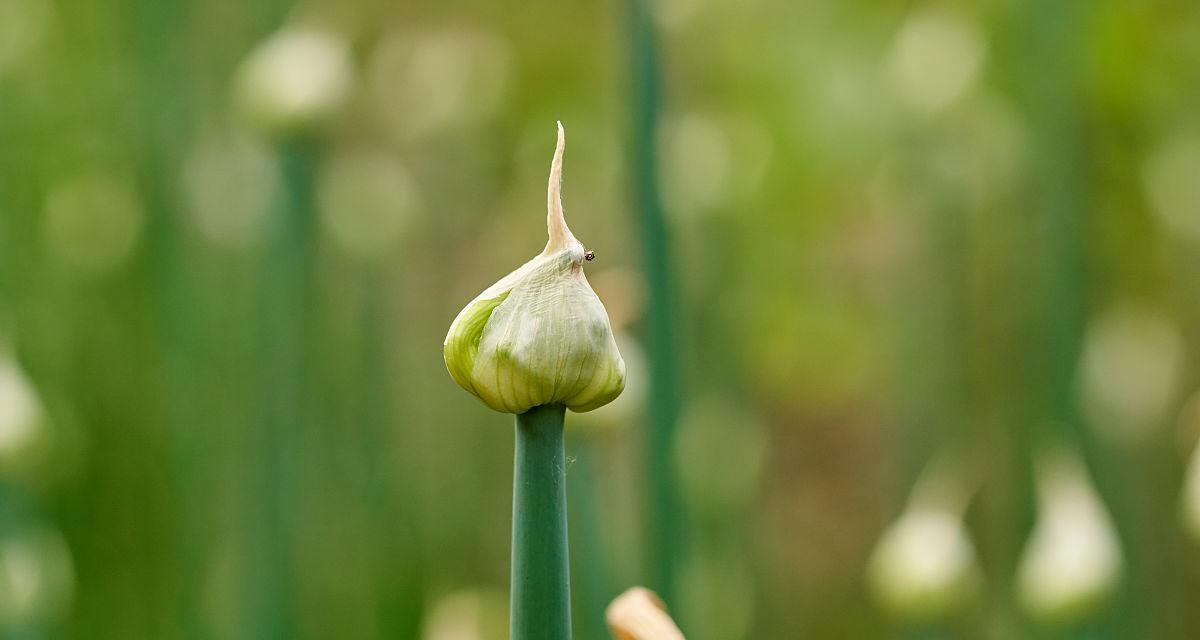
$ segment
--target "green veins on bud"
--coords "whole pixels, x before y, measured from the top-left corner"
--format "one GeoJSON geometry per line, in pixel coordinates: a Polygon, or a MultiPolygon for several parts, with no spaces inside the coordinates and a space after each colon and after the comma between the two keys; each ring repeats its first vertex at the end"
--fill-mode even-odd
{"type": "Polygon", "coordinates": [[[606,311],[584,276],[585,249],[566,226],[560,196],[564,134],[561,122],[549,179],[547,228],[549,238],[544,251],[481,293],[456,316],[444,341],[444,360],[454,381],[497,411],[519,414],[541,405],[562,404],[577,412],[591,411],[615,399],[624,388],[626,368],[615,342],[606,311]]]}

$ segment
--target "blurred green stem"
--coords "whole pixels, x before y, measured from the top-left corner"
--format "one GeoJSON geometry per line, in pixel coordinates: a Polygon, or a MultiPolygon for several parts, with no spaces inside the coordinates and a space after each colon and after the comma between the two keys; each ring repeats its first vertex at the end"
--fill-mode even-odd
{"type": "Polygon", "coordinates": [[[136,27],[135,38],[139,75],[134,112],[139,123],[137,144],[141,187],[146,207],[147,232],[146,255],[158,332],[162,401],[169,430],[169,453],[173,469],[173,520],[179,523],[175,534],[179,547],[178,560],[182,576],[176,603],[165,619],[178,626],[186,638],[202,638],[204,626],[197,602],[211,540],[202,533],[206,527],[206,499],[203,461],[209,453],[208,430],[199,427],[196,417],[202,413],[196,402],[196,355],[192,350],[196,335],[191,282],[184,263],[185,250],[178,233],[172,192],[180,154],[191,128],[191,113],[185,86],[192,69],[178,47],[178,35],[186,31],[187,12],[183,4],[138,0],[135,5],[136,27]]]}
{"type": "Polygon", "coordinates": [[[514,464],[511,596],[511,640],[571,640],[571,624],[563,427],[565,406],[549,405],[534,408],[516,417],[516,440],[514,464]]]}
{"type": "MultiPolygon", "coordinates": [[[[1139,529],[1134,523],[1151,520],[1136,516],[1119,498],[1120,487],[1133,486],[1139,481],[1124,471],[1137,466],[1104,450],[1085,426],[1078,404],[1077,377],[1086,318],[1087,256],[1084,249],[1088,207],[1088,145],[1086,125],[1083,48],[1079,25],[1090,24],[1092,4],[1075,0],[1048,3],[1024,0],[1021,5],[1026,36],[1022,42],[1023,98],[1033,143],[1032,216],[1022,258],[1036,269],[1022,285],[1031,322],[1028,363],[1022,391],[1028,402],[1024,445],[1030,452],[1060,441],[1083,452],[1098,488],[1114,515],[1118,526],[1128,525],[1121,534],[1130,544],[1123,544],[1130,566],[1150,583],[1158,583],[1137,559],[1137,544],[1128,537],[1139,529]]],[[[1171,619],[1167,603],[1124,589],[1113,606],[1113,623],[1095,627],[1089,637],[1160,637],[1151,629],[1162,620],[1171,619]]],[[[1166,544],[1155,526],[1152,544],[1166,544]]],[[[1074,637],[1069,631],[1055,630],[1052,637],[1074,637]]]]}
{"type": "Polygon", "coordinates": [[[416,563],[415,542],[409,510],[401,508],[407,497],[398,493],[398,488],[410,486],[413,480],[411,465],[395,462],[390,439],[389,402],[392,393],[403,381],[396,376],[393,359],[396,348],[387,329],[390,314],[401,315],[387,295],[390,280],[380,265],[370,265],[362,273],[365,300],[361,311],[360,376],[354,383],[362,394],[357,420],[364,432],[353,445],[357,447],[354,459],[367,465],[367,503],[378,528],[386,533],[385,552],[387,560],[379,566],[379,592],[383,601],[379,607],[383,637],[418,637],[421,610],[420,573],[416,563]]]}
{"type": "Polygon", "coordinates": [[[281,638],[293,637],[293,573],[291,563],[298,515],[302,446],[307,436],[308,412],[311,408],[308,382],[309,346],[312,342],[311,311],[313,307],[312,270],[315,252],[313,183],[317,153],[309,144],[294,142],[281,145],[280,152],[287,198],[283,203],[284,220],[277,242],[265,256],[262,324],[259,329],[264,353],[263,404],[265,412],[259,444],[259,476],[254,483],[259,495],[251,521],[256,522],[249,595],[252,637],[281,638]]]}
{"type": "Polygon", "coordinates": [[[630,163],[629,168],[640,227],[648,303],[645,329],[649,360],[649,426],[646,464],[649,496],[647,516],[649,551],[654,566],[649,581],[665,602],[674,603],[672,586],[676,550],[680,548],[681,515],[670,472],[670,452],[680,408],[680,393],[674,340],[678,329],[674,320],[675,299],[670,257],[668,232],[658,187],[656,142],[657,138],[660,84],[655,35],[647,3],[643,0],[630,0],[632,102],[633,113],[630,163]]]}
{"type": "Polygon", "coordinates": [[[607,605],[616,594],[611,592],[600,517],[597,511],[598,497],[595,485],[596,479],[591,463],[596,449],[592,441],[580,442],[580,454],[572,461],[572,482],[569,490],[570,508],[576,525],[572,530],[574,534],[575,562],[576,591],[578,606],[579,631],[578,636],[581,640],[599,640],[607,637],[604,615],[607,605]]]}

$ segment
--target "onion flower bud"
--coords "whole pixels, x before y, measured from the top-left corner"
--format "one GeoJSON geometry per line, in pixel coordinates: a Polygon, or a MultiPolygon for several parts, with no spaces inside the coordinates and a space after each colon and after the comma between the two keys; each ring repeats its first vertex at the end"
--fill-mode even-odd
{"type": "Polygon", "coordinates": [[[891,614],[910,624],[926,624],[945,621],[961,613],[977,601],[982,588],[982,575],[975,548],[962,516],[970,500],[977,478],[962,468],[962,461],[948,455],[936,459],[923,470],[902,514],[883,534],[872,555],[868,567],[868,583],[880,604],[891,614]]]}
{"type": "Polygon", "coordinates": [[[1038,469],[1039,516],[1018,568],[1017,585],[1021,602],[1032,617],[1048,622],[1069,623],[1084,619],[1096,610],[1114,591],[1121,572],[1122,558],[1113,524],[1099,497],[1088,481],[1082,464],[1074,458],[1064,457],[1040,465],[1038,469]]]}
{"type": "Polygon", "coordinates": [[[577,412],[586,412],[611,402],[625,387],[626,366],[617,348],[606,310],[586,280],[582,263],[595,257],[574,236],[566,225],[560,197],[564,133],[560,122],[548,187],[548,242],[541,253],[478,295],[455,317],[444,342],[444,360],[454,381],[495,410],[519,415],[536,406],[561,404],[577,412]]]}
{"type": "Polygon", "coordinates": [[[960,516],[953,512],[935,507],[920,506],[909,510],[889,528],[880,541],[871,559],[868,578],[876,596],[891,613],[907,620],[924,622],[943,619],[960,610],[978,595],[980,577],[975,550],[960,516]]]}

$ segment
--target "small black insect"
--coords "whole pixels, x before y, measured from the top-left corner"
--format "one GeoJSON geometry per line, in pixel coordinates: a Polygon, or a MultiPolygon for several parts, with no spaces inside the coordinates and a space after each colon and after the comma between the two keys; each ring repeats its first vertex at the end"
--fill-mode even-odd
{"type": "Polygon", "coordinates": [[[584,256],[585,260],[590,261],[594,260],[595,256],[595,252],[590,250],[585,252],[584,256]]]}

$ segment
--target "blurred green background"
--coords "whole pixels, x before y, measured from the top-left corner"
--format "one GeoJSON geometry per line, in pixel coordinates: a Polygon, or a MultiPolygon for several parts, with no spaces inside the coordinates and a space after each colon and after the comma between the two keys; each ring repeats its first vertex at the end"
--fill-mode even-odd
{"type": "Polygon", "coordinates": [[[441,340],[460,307],[544,245],[544,190],[557,119],[567,127],[564,198],[572,229],[599,258],[587,267],[630,363],[629,387],[617,404],[567,419],[576,638],[604,639],[603,606],[629,585],[657,589],[690,640],[881,638],[1200,638],[1200,490],[1200,370],[1200,3],[1181,0],[902,2],[639,0],[612,3],[169,0],[0,0],[0,637],[30,639],[300,638],[486,640],[506,637],[512,424],[455,387],[442,363],[441,340]]]}

